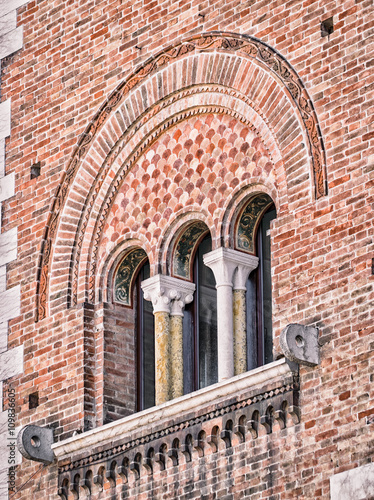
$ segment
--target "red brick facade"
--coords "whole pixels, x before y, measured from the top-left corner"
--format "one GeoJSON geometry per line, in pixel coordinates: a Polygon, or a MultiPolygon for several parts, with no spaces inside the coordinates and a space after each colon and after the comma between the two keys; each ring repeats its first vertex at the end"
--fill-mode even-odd
{"type": "MultiPolygon", "coordinates": [[[[279,335],[290,322],[319,327],[321,364],[314,367],[300,366],[299,375],[280,377],[233,394],[185,411],[180,417],[159,417],[148,430],[141,422],[134,434],[69,453],[37,474],[14,498],[90,498],[116,498],[329,499],[331,476],[373,462],[374,232],[373,36],[374,14],[371,0],[227,2],[67,2],[31,1],[18,9],[17,26],[23,26],[24,48],[1,62],[1,100],[11,99],[11,134],[6,140],[6,174],[15,173],[15,195],[2,203],[2,228],[18,230],[17,259],[7,265],[7,288],[20,285],[21,301],[20,315],[9,321],[8,347],[24,346],[23,373],[7,379],[3,389],[15,388],[17,426],[32,424],[53,428],[56,443],[132,414],[135,408],[135,311],[113,301],[113,276],[119,261],[132,248],[142,248],[148,256],[152,274],[172,274],[169,263],[176,235],[189,221],[203,221],[211,232],[213,248],[233,248],[238,214],[253,193],[265,193],[273,199],[278,215],[271,227],[274,359],[282,358],[279,335]],[[322,37],[321,22],[333,17],[333,33],[322,37]],[[39,406],[30,409],[29,396],[38,392],[39,406]],[[40,162],[40,175],[30,179],[31,167],[40,162]]],[[[39,468],[39,464],[25,459],[15,468],[18,488],[39,468]]]]}

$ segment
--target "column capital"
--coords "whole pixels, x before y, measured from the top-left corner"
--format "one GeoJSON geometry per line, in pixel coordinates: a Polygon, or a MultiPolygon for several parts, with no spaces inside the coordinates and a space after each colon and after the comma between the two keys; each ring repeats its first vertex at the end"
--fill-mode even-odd
{"type": "Polygon", "coordinates": [[[241,262],[237,266],[236,271],[234,274],[233,286],[234,290],[242,290],[246,291],[246,283],[249,275],[252,271],[258,267],[259,259],[258,257],[240,252],[239,251],[241,262]]]}
{"type": "Polygon", "coordinates": [[[175,285],[172,293],[176,295],[171,305],[171,316],[182,316],[183,318],[183,313],[185,306],[193,301],[193,295],[197,286],[193,283],[189,282],[176,278],[172,278],[175,285]]]}
{"type": "Polygon", "coordinates": [[[234,286],[234,289],[245,289],[245,284],[250,272],[258,266],[258,257],[246,253],[231,249],[221,247],[208,253],[203,256],[204,264],[213,270],[216,281],[216,285],[217,287],[225,285],[234,286]]]}
{"type": "Polygon", "coordinates": [[[145,300],[152,301],[154,313],[161,312],[165,312],[172,315],[178,315],[183,316],[183,311],[186,304],[192,302],[195,289],[195,284],[173,277],[159,274],[141,282],[141,285],[144,295],[145,300]]]}

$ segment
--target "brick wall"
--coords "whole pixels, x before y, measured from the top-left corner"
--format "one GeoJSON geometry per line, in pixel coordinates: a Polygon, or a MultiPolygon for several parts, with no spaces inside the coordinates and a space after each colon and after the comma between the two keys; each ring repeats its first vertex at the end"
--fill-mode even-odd
{"type": "MultiPolygon", "coordinates": [[[[235,207],[259,186],[275,200],[278,217],[272,228],[273,270],[273,323],[276,353],[280,352],[277,339],[283,327],[293,322],[319,326],[322,362],[317,368],[300,368],[301,423],[258,438],[255,444],[236,443],[195,461],[193,468],[183,464],[158,473],[151,487],[144,478],[132,486],[132,498],[149,498],[142,488],[153,488],[156,498],[199,497],[201,491],[209,498],[241,497],[329,499],[331,475],[372,462],[373,368],[373,167],[374,161],[372,121],[373,91],[373,12],[371,0],[258,2],[104,2],[88,3],[45,0],[17,3],[17,26],[23,29],[23,49],[12,56],[1,55],[1,110],[10,105],[11,133],[4,134],[6,179],[14,179],[14,196],[2,198],[2,235],[17,233],[17,255],[13,245],[6,263],[6,290],[20,290],[20,305],[9,322],[7,349],[24,349],[24,373],[6,372],[7,386],[16,388],[18,427],[31,423],[54,427],[56,440],[102,424],[118,367],[114,365],[107,345],[116,332],[115,344],[131,351],[130,344],[122,344],[117,335],[122,322],[117,306],[103,306],[112,264],[132,241],[146,250],[153,268],[164,265],[167,246],[189,206],[207,221],[217,245],[230,243],[230,221],[235,220],[235,207]],[[276,51],[269,54],[272,62],[280,55],[291,75],[298,75],[301,95],[310,104],[304,121],[300,98],[293,97],[286,79],[262,58],[229,46],[199,47],[197,42],[189,54],[172,57],[147,74],[149,58],[213,30],[221,41],[225,32],[253,36],[276,51]],[[198,120],[204,124],[204,154],[211,154],[211,143],[222,149],[214,166],[210,160],[187,163],[190,152],[196,160],[201,153],[186,144],[198,120]],[[334,33],[322,38],[320,22],[333,16],[334,33]],[[39,394],[39,407],[29,410],[29,394],[39,394]],[[40,164],[40,175],[31,179],[31,167],[40,164]],[[119,185],[114,184],[126,168],[132,169],[119,185]],[[254,150],[245,167],[242,162],[249,148],[254,150]],[[249,143],[239,160],[234,160],[244,143],[249,143]],[[183,116],[184,111],[196,108],[196,115],[183,116]],[[217,136],[206,136],[212,128],[217,136]]],[[[17,497],[56,498],[57,468],[49,465],[17,497]]],[[[40,466],[24,459],[16,471],[18,486],[40,466]]],[[[111,481],[104,482],[109,495],[111,481]]]]}
{"type": "Polygon", "coordinates": [[[134,334],[135,328],[134,310],[125,307],[118,304],[114,304],[105,309],[104,318],[104,399],[103,403],[105,415],[103,421],[106,423],[125,416],[134,412],[136,408],[136,373],[135,369],[136,357],[136,342],[134,334]]]}

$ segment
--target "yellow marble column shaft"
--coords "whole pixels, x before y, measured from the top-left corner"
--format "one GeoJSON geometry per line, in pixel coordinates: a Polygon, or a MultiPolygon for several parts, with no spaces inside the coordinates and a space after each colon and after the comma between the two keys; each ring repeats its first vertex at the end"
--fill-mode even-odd
{"type": "Polygon", "coordinates": [[[170,358],[169,354],[170,332],[170,327],[169,314],[166,312],[154,312],[155,322],[155,399],[155,404],[158,405],[170,400],[170,358]]]}
{"type": "Polygon", "coordinates": [[[233,316],[234,338],[234,372],[236,376],[247,371],[247,353],[246,324],[246,291],[242,289],[234,290],[233,295],[233,316]]]}
{"type": "Polygon", "coordinates": [[[170,352],[171,370],[170,374],[171,390],[171,399],[179,397],[183,395],[183,317],[179,315],[172,315],[170,318],[170,352]]]}

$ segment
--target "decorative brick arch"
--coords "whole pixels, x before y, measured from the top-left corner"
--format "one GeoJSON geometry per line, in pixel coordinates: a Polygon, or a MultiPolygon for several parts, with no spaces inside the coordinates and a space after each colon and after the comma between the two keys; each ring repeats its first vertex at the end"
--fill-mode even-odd
{"type": "MultiPolygon", "coordinates": [[[[71,260],[71,274],[66,276],[67,300],[74,302],[93,297],[92,292],[97,268],[98,250],[107,216],[114,200],[114,195],[125,181],[126,173],[137,167],[137,162],[152,144],[174,124],[200,114],[213,114],[228,115],[253,129],[257,134],[273,166],[276,188],[282,192],[282,198],[295,196],[295,187],[287,173],[291,171],[294,178],[299,172],[302,184],[313,185],[317,199],[325,194],[325,162],[323,145],[314,108],[305,88],[294,70],[282,56],[260,41],[248,36],[212,32],[194,37],[163,50],[138,69],[114,91],[96,115],[81,138],[56,194],[46,231],[40,261],[40,272],[38,277],[37,318],[45,318],[48,298],[53,302],[57,289],[53,281],[55,272],[53,254],[59,232],[67,225],[76,228],[73,252],[59,243],[59,253],[71,260]],[[71,215],[69,209],[77,201],[83,208],[79,216],[71,215]]],[[[311,200],[311,189],[303,194],[306,203],[311,200]]]]}
{"type": "Polygon", "coordinates": [[[161,247],[168,247],[170,229],[178,230],[179,226],[173,220],[182,220],[185,213],[194,220],[199,210],[203,216],[200,220],[204,221],[211,231],[214,248],[219,246],[220,236],[217,231],[223,206],[237,185],[249,178],[253,180],[262,175],[271,185],[275,185],[274,163],[267,149],[256,133],[245,121],[232,116],[228,110],[216,106],[214,114],[212,109],[200,109],[198,114],[186,112],[187,116],[175,121],[149,145],[129,169],[123,168],[106,191],[106,200],[101,204],[102,210],[96,220],[96,226],[92,232],[91,260],[87,262],[90,281],[89,285],[90,301],[95,300],[97,278],[100,274],[101,264],[122,235],[130,231],[141,233],[149,242],[151,250],[149,256],[153,275],[165,270],[165,255],[160,253],[161,247]]]}

